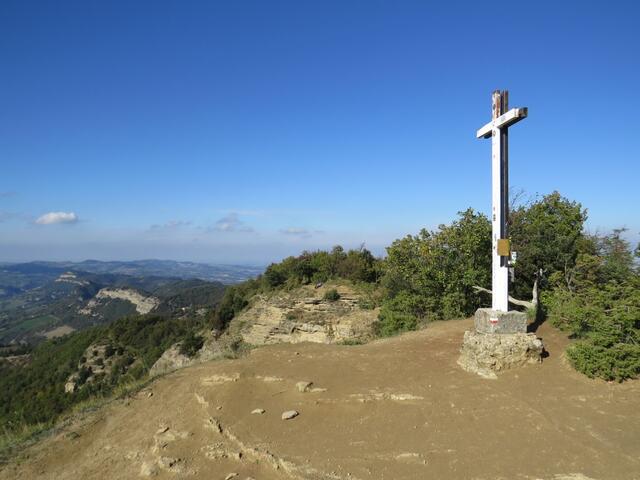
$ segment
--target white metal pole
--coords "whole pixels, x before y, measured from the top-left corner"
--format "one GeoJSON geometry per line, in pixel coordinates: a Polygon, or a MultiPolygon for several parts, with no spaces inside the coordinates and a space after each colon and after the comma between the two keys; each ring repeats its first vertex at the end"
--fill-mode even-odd
{"type": "MultiPolygon", "coordinates": [[[[502,189],[503,191],[502,176],[502,150],[500,128],[494,127],[492,130],[492,309],[506,312],[508,309],[508,267],[500,265],[503,263],[498,253],[498,241],[501,237],[503,224],[507,219],[503,218],[504,209],[502,204],[503,200],[502,189]]],[[[502,110],[502,104],[500,91],[493,92],[493,118],[494,120],[504,113],[502,110]]]]}

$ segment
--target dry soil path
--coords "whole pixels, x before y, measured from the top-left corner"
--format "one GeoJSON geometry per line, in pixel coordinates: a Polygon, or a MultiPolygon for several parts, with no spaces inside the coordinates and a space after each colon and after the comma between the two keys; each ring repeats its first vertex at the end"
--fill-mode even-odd
{"type": "Polygon", "coordinates": [[[23,458],[0,471],[0,479],[135,479],[149,476],[160,479],[350,479],[616,479],[640,479],[640,382],[613,384],[591,380],[573,371],[561,358],[567,339],[547,324],[538,331],[550,354],[542,364],[504,373],[496,380],[486,380],[460,370],[456,361],[464,330],[472,327],[470,320],[434,323],[424,330],[361,346],[304,344],[263,347],[240,360],[212,362],[185,369],[160,379],[133,398],[114,403],[28,450],[23,458]],[[290,420],[281,420],[282,412],[295,409],[300,415],[290,420]],[[302,381],[314,383],[303,393],[295,384],[302,381]]]}

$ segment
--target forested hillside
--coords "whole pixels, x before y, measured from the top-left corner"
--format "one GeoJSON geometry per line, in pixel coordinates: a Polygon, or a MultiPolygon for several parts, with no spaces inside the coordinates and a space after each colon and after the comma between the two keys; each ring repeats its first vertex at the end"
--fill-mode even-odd
{"type": "Polygon", "coordinates": [[[221,297],[224,287],[221,283],[194,279],[184,280],[166,276],[134,276],[116,273],[92,273],[84,271],[62,270],[59,265],[35,263],[27,264],[6,265],[0,271],[0,282],[3,293],[0,297],[0,344],[27,342],[32,344],[67,333],[97,325],[105,324],[128,315],[152,312],[159,314],[176,316],[204,308],[203,314],[221,297]]]}

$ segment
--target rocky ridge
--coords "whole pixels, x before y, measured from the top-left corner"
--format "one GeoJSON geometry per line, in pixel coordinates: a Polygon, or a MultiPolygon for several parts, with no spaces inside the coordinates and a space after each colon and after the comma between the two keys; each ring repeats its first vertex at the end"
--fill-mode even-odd
{"type": "Polygon", "coordinates": [[[362,343],[373,338],[373,325],[377,318],[378,310],[361,308],[363,295],[350,285],[340,285],[330,284],[318,286],[307,285],[291,291],[280,291],[270,296],[262,294],[254,297],[250,305],[239,315],[233,319],[226,332],[199,332],[204,338],[203,347],[192,358],[180,353],[180,343],[176,343],[157,360],[150,370],[150,376],[155,376],[206,361],[223,358],[234,358],[243,346],[250,347],[281,343],[362,343]],[[329,300],[325,298],[327,292],[336,289],[339,295],[338,300],[329,300]]]}
{"type": "Polygon", "coordinates": [[[78,313],[85,315],[92,315],[99,303],[113,299],[117,299],[127,301],[131,303],[135,306],[137,313],[142,314],[146,314],[154,310],[161,302],[158,298],[151,296],[146,296],[130,288],[101,288],[98,292],[85,306],[78,310],[78,313]]]}

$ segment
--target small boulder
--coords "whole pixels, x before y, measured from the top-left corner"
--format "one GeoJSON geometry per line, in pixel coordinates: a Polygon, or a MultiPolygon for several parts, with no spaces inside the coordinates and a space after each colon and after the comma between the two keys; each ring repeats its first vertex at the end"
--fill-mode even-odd
{"type": "Polygon", "coordinates": [[[296,383],[296,387],[298,391],[302,393],[310,391],[311,388],[313,384],[313,382],[305,381],[301,381],[296,383]]]}
{"type": "Polygon", "coordinates": [[[294,418],[298,416],[299,414],[299,412],[295,410],[289,410],[291,411],[286,411],[282,413],[282,420],[289,420],[294,418]]]}
{"type": "Polygon", "coordinates": [[[265,409],[260,408],[256,408],[250,413],[253,414],[264,414],[266,412],[265,409]]]}

